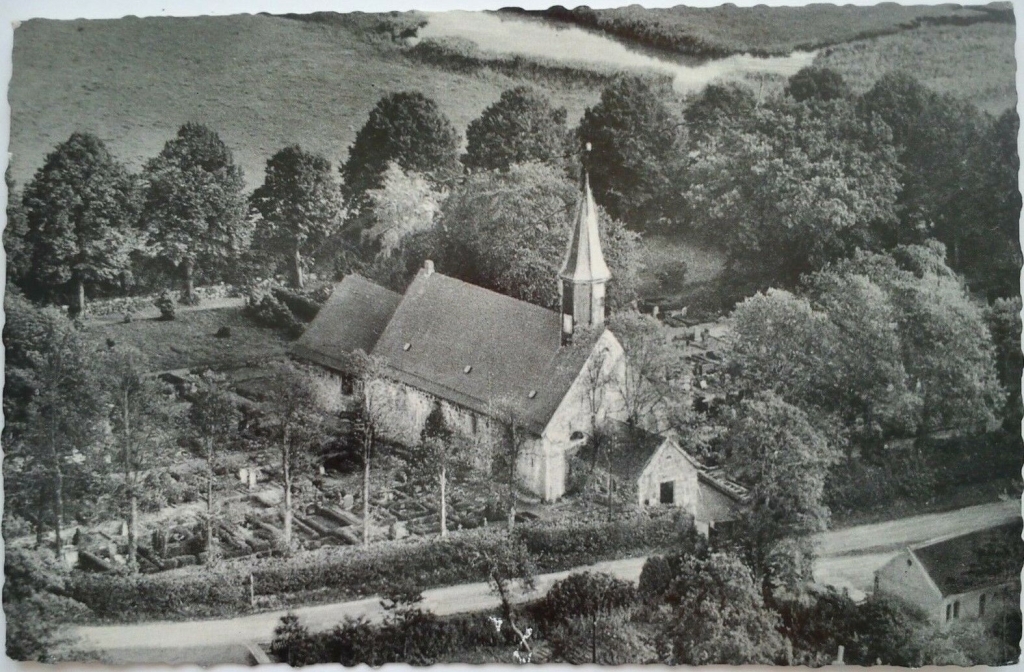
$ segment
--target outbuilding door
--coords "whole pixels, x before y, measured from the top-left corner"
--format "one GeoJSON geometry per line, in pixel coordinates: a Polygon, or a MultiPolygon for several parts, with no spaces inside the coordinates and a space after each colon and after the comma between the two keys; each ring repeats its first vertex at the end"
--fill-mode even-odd
{"type": "Polygon", "coordinates": [[[674,481],[660,482],[660,496],[659,500],[661,504],[674,504],[674,481]]]}

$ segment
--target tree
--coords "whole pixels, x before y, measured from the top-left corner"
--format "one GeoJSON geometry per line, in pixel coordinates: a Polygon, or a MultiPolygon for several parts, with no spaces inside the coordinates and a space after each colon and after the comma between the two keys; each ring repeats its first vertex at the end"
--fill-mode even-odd
{"type": "Polygon", "coordinates": [[[490,400],[488,417],[496,423],[498,428],[497,439],[497,453],[494,463],[498,476],[505,490],[508,515],[508,528],[510,532],[514,529],[517,511],[519,481],[518,476],[518,464],[531,437],[522,417],[512,401],[507,399],[490,400]]]}
{"type": "Polygon", "coordinates": [[[190,122],[180,128],[175,138],[167,142],[160,154],[146,164],[144,172],[147,183],[143,211],[143,222],[149,236],[150,246],[155,254],[181,270],[184,286],[183,299],[189,303],[195,302],[194,271],[198,266],[211,273],[227,260],[237,258],[248,246],[252,234],[247,220],[242,170],[234,162],[231,152],[214,131],[202,125],[190,122]]]}
{"type": "Polygon", "coordinates": [[[370,539],[370,522],[371,518],[370,505],[371,466],[377,455],[380,442],[380,434],[388,422],[390,415],[394,410],[386,390],[380,388],[388,384],[386,377],[386,363],[379,358],[368,356],[360,351],[356,353],[355,367],[361,380],[357,390],[355,408],[358,415],[354,424],[356,437],[361,447],[361,458],[363,469],[363,545],[368,547],[370,539]]]}
{"type": "Polygon", "coordinates": [[[206,532],[206,547],[208,558],[212,560],[214,553],[214,530],[218,507],[214,495],[214,485],[216,480],[217,452],[218,447],[231,441],[237,429],[241,416],[236,406],[227,393],[219,389],[214,381],[208,378],[202,381],[189,409],[187,416],[189,431],[201,444],[206,462],[206,497],[207,509],[206,532]]]}
{"type": "MultiPolygon", "coordinates": [[[[547,638],[553,641],[553,653],[555,657],[572,664],[604,663],[622,653],[611,647],[612,642],[602,636],[601,657],[598,653],[598,634],[599,624],[628,609],[636,603],[636,589],[631,583],[602,572],[582,572],[571,574],[566,578],[555,583],[541,602],[538,611],[541,618],[552,632],[547,638]],[[578,626],[585,623],[589,632],[584,634],[578,626]]],[[[616,625],[629,628],[623,619],[617,619],[616,625]]],[[[644,662],[633,660],[623,660],[619,662],[644,662]]]]}
{"type": "MultiPolygon", "coordinates": [[[[542,306],[558,309],[558,284],[553,282],[564,260],[574,224],[574,216],[580,197],[580,188],[554,167],[537,164],[513,165],[508,171],[481,172],[470,176],[445,201],[438,224],[438,238],[433,257],[439,270],[469,282],[542,306]]],[[[608,304],[613,312],[635,300],[641,262],[638,235],[602,214],[599,218],[602,249],[612,275],[608,288],[608,304]]]]}
{"type": "Polygon", "coordinates": [[[683,365],[682,351],[670,343],[665,328],[656,318],[633,311],[622,311],[612,316],[609,322],[609,328],[619,340],[624,350],[625,365],[621,375],[615,377],[613,386],[624,406],[628,424],[635,426],[657,425],[661,415],[666,409],[667,383],[683,365]]]}
{"type": "Polygon", "coordinates": [[[783,641],[777,630],[779,617],[767,607],[750,571],[737,556],[726,553],[713,553],[706,557],[689,556],[682,558],[677,575],[670,586],[669,601],[673,610],[665,626],[664,641],[669,647],[667,662],[671,664],[698,665],[708,664],[739,665],[750,664],[773,665],[782,662],[783,641]]]}
{"type": "Polygon", "coordinates": [[[684,181],[685,216],[694,230],[724,246],[734,276],[757,287],[793,287],[804,273],[822,268],[828,262],[848,256],[856,247],[873,247],[880,233],[896,223],[896,199],[899,189],[897,158],[884,124],[865,122],[858,118],[852,105],[843,99],[811,104],[780,98],[754,110],[752,119],[743,126],[726,126],[692,143],[684,181]]]}
{"type": "Polygon", "coordinates": [[[22,196],[19,192],[8,167],[5,177],[7,192],[7,205],[6,209],[7,223],[3,233],[3,245],[6,257],[8,284],[12,283],[21,285],[31,268],[32,253],[28,239],[28,222],[22,196]]]}
{"type": "Polygon", "coordinates": [[[137,245],[138,238],[135,226],[138,215],[138,201],[136,183],[122,165],[113,158],[102,141],[94,135],[76,132],[51,152],[24,191],[24,206],[27,223],[27,246],[32,250],[28,285],[50,292],[71,286],[73,311],[80,314],[85,310],[86,284],[115,282],[129,270],[129,254],[137,245]]]}
{"type": "Polygon", "coordinates": [[[421,433],[420,445],[421,457],[424,463],[436,470],[440,493],[440,534],[443,539],[448,537],[447,517],[447,487],[449,474],[464,455],[463,445],[448,425],[439,402],[435,403],[427,417],[421,433]]]}
{"type": "Polygon", "coordinates": [[[1024,407],[1021,396],[1021,379],[1024,368],[1024,355],[1021,344],[1022,327],[1021,316],[1022,303],[1020,297],[998,299],[990,305],[986,313],[986,322],[992,337],[995,350],[997,370],[1000,382],[1007,391],[1006,415],[1007,419],[1006,424],[1015,427],[1019,426],[1024,407]]]}
{"type": "Polygon", "coordinates": [[[94,363],[95,357],[80,334],[64,320],[52,318],[44,321],[38,334],[39,350],[28,353],[31,364],[30,378],[26,382],[32,395],[26,409],[21,444],[27,448],[29,469],[40,478],[35,484],[40,505],[39,520],[43,520],[43,506],[49,508],[55,533],[54,546],[57,557],[62,556],[62,529],[65,518],[65,481],[68,470],[80,470],[102,463],[101,459],[91,460],[86,456],[97,449],[102,437],[102,421],[104,410],[100,395],[96,394],[97,383],[94,363]]]}
{"type": "Polygon", "coordinates": [[[548,97],[529,86],[522,85],[504,91],[498,101],[485,108],[480,117],[470,122],[466,132],[467,142],[466,154],[462,158],[464,165],[472,170],[503,170],[515,163],[540,162],[555,163],[565,155],[567,133],[565,108],[555,108],[548,97]]]}
{"type": "Polygon", "coordinates": [[[536,563],[523,541],[514,535],[510,530],[501,543],[492,550],[485,551],[479,561],[482,572],[488,577],[487,581],[492,593],[498,596],[501,603],[502,618],[494,622],[499,632],[503,623],[507,622],[517,639],[518,646],[524,650],[527,663],[532,655],[529,640],[532,634],[532,628],[523,629],[516,622],[516,616],[513,604],[516,592],[523,594],[535,591],[536,563]]]}
{"type": "Polygon", "coordinates": [[[888,254],[859,253],[834,267],[838,274],[862,274],[881,288],[893,306],[903,363],[916,394],[920,395],[922,407],[921,430],[927,432],[945,429],[976,431],[993,425],[1004,398],[995,367],[995,353],[982,308],[972,301],[962,280],[945,263],[944,247],[939,243],[931,241],[924,245],[899,246],[888,254]]]}
{"type": "Polygon", "coordinates": [[[826,102],[851,97],[851,92],[842,75],[831,68],[814,66],[806,66],[790,77],[785,88],[785,93],[798,102],[811,101],[821,101],[826,102]]]}
{"type": "Polygon", "coordinates": [[[287,250],[290,256],[293,286],[300,289],[304,286],[303,258],[337,230],[341,223],[342,213],[339,187],[333,176],[330,162],[321,156],[304,151],[297,144],[281,149],[267,161],[264,184],[256,189],[250,199],[251,207],[260,218],[256,231],[256,241],[267,250],[287,250]]]}
{"type": "Polygon", "coordinates": [[[373,221],[372,225],[363,232],[363,238],[375,242],[379,248],[377,256],[387,258],[400,248],[407,237],[433,229],[436,217],[447,196],[447,191],[438,191],[420,174],[403,171],[396,163],[390,162],[385,172],[382,186],[378,189],[371,189],[366,192],[373,221]]]}
{"type": "Polygon", "coordinates": [[[291,364],[285,364],[279,369],[281,389],[277,399],[277,419],[279,427],[279,445],[282,467],[284,542],[289,549],[292,544],[293,502],[293,486],[295,474],[308,468],[312,450],[319,447],[324,440],[323,415],[319,407],[320,403],[309,378],[291,364]]]}
{"type": "Polygon", "coordinates": [[[666,105],[672,93],[667,82],[656,82],[642,76],[624,75],[618,77],[603,90],[599,104],[586,110],[577,132],[580,146],[591,142],[592,151],[583,154],[584,167],[589,173],[596,200],[615,219],[625,222],[636,230],[643,230],[675,217],[676,177],[675,165],[680,154],[679,123],[666,105]]]}
{"type": "Polygon", "coordinates": [[[343,193],[350,211],[357,207],[366,191],[381,187],[384,174],[389,163],[394,162],[404,170],[422,173],[435,184],[441,184],[459,173],[458,151],[459,136],[449,119],[441,112],[435,101],[418,92],[394,92],[380,99],[357,134],[346,161],[340,168],[343,181],[343,193]]]}
{"type": "Polygon", "coordinates": [[[829,510],[822,502],[826,476],[835,459],[833,449],[800,409],[788,404],[772,393],[764,393],[742,402],[737,419],[728,433],[725,448],[725,460],[733,477],[748,488],[749,492],[742,517],[738,523],[735,538],[766,598],[770,597],[780,588],[793,587],[810,578],[813,552],[810,536],[827,528],[829,510]]]}
{"type": "Polygon", "coordinates": [[[133,572],[138,572],[138,510],[143,478],[159,456],[159,451],[166,439],[167,415],[168,411],[165,397],[156,380],[150,376],[149,362],[139,350],[124,347],[112,349],[104,358],[101,373],[105,396],[110,408],[109,422],[114,436],[115,454],[114,461],[123,478],[123,493],[128,502],[128,564],[133,572]]]}
{"type": "Polygon", "coordinates": [[[743,84],[735,82],[716,84],[709,84],[698,94],[689,100],[684,111],[684,118],[692,140],[715,133],[724,126],[744,126],[754,119],[754,111],[759,105],[753,91],[743,84]]]}

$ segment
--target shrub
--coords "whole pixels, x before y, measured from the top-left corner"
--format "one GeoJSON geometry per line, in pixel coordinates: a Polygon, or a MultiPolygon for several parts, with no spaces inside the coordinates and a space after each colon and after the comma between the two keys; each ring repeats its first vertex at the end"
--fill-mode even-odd
{"type": "Polygon", "coordinates": [[[536,611],[541,620],[548,623],[567,620],[578,617],[590,617],[600,614],[605,614],[630,606],[636,599],[636,589],[631,583],[605,573],[595,572],[572,573],[566,579],[556,582],[538,606],[536,611]]]}
{"type": "Polygon", "coordinates": [[[316,294],[309,296],[290,290],[282,288],[274,288],[272,291],[273,296],[292,313],[294,317],[303,322],[311,322],[317,315],[324,301],[319,302],[315,299],[316,294]]]}
{"type": "Polygon", "coordinates": [[[661,600],[666,593],[676,572],[665,556],[651,556],[645,562],[639,578],[638,591],[640,596],[646,600],[661,600]]]}
{"type": "Polygon", "coordinates": [[[166,321],[174,320],[176,316],[176,303],[171,292],[165,289],[153,302],[160,312],[160,319],[166,321]]]}
{"type": "Polygon", "coordinates": [[[245,315],[261,326],[282,330],[292,337],[299,337],[305,329],[302,324],[285,304],[281,303],[272,293],[263,293],[255,292],[248,297],[244,311],[245,315]]]}

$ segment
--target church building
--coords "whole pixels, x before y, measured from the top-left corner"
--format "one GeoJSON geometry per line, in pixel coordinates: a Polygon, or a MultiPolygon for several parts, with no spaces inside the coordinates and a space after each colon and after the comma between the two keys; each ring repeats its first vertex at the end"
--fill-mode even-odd
{"type": "Polygon", "coordinates": [[[562,309],[556,312],[485,289],[437,272],[428,259],[402,295],[355,275],[346,276],[335,288],[328,301],[293,349],[293,355],[326,368],[337,377],[341,394],[354,383],[354,355],[360,351],[384,363],[383,377],[367,382],[366,392],[376,407],[389,409],[382,429],[387,438],[408,445],[418,441],[425,419],[435,405],[440,405],[451,428],[469,440],[499,442],[512,421],[524,435],[516,466],[521,485],[548,502],[563,496],[566,488],[568,457],[583,444],[594,423],[624,419],[625,412],[614,381],[623,374],[626,363],[621,343],[604,327],[606,287],[611,275],[602,253],[596,205],[586,176],[567,253],[558,277],[562,309]],[[601,379],[605,388],[600,395],[592,394],[593,381],[601,379]]]}

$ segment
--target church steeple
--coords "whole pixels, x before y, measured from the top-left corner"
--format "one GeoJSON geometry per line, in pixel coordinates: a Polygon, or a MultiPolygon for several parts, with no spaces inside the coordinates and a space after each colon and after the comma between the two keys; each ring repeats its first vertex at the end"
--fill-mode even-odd
{"type": "Polygon", "coordinates": [[[597,207],[590,187],[588,174],[584,171],[581,199],[577,210],[567,255],[559,275],[562,319],[562,344],[570,342],[577,326],[596,327],[604,323],[605,286],[611,275],[602,254],[598,222],[597,207]]]}

